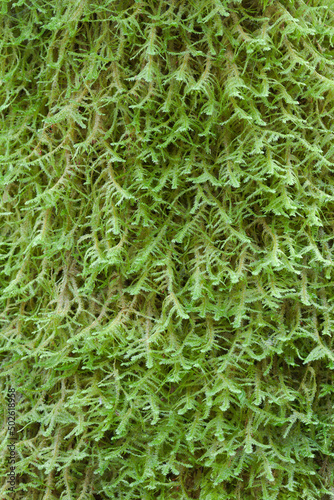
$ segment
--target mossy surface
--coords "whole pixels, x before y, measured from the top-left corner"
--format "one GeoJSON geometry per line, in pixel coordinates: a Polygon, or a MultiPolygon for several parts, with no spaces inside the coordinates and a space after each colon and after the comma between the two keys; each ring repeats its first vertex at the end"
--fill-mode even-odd
{"type": "Polygon", "coordinates": [[[178,499],[225,500],[326,500],[334,497],[333,342],[334,256],[334,4],[332,0],[233,1],[221,0],[150,0],[0,1],[0,173],[0,340],[2,431],[0,443],[0,494],[7,499],[8,445],[6,397],[9,387],[16,388],[16,447],[17,499],[37,500],[178,499]]]}

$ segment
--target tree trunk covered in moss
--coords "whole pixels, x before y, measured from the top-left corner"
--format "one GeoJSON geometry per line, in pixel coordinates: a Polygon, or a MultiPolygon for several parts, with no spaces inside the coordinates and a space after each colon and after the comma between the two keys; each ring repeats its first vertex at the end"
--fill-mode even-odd
{"type": "Polygon", "coordinates": [[[9,490],[8,444],[15,443],[16,499],[51,500],[159,499],[244,500],[328,500],[334,498],[333,325],[334,270],[332,248],[334,237],[334,2],[330,0],[235,1],[221,0],[145,0],[1,1],[0,130],[1,179],[0,254],[2,439],[0,492],[3,498],[9,490]],[[10,388],[16,390],[16,437],[11,441],[8,429],[10,388]]]}

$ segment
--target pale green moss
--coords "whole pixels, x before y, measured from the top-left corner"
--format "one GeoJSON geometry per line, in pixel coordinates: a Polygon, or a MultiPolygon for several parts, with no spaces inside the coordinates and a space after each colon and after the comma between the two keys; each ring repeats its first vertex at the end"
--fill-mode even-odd
{"type": "MultiPolygon", "coordinates": [[[[324,500],[333,494],[333,290],[334,169],[333,165],[334,17],[332,0],[230,1],[225,0],[171,1],[144,0],[2,1],[0,87],[1,222],[0,227],[1,373],[2,403],[10,384],[23,396],[17,403],[17,499],[103,500],[107,499],[324,500]]],[[[4,410],[1,464],[1,478],[8,474],[6,429],[4,410]]],[[[0,488],[2,498],[7,487],[4,480],[0,488]]]]}

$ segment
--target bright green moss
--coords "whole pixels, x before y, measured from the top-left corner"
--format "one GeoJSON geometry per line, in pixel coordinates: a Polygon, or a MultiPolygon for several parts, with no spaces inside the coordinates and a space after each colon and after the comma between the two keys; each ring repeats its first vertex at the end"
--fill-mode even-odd
{"type": "Polygon", "coordinates": [[[225,0],[171,1],[146,0],[1,1],[0,103],[1,208],[0,212],[1,394],[3,405],[0,494],[5,498],[8,452],[5,397],[11,384],[23,396],[16,405],[18,499],[44,500],[169,499],[234,500],[328,500],[334,496],[333,345],[334,138],[333,131],[334,81],[334,4],[332,0],[230,1],[225,0]]]}

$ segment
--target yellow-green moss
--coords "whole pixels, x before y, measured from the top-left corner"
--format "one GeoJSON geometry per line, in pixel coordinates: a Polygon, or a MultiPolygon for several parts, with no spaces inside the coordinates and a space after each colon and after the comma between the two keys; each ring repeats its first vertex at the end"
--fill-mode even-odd
{"type": "Polygon", "coordinates": [[[333,132],[334,80],[334,4],[332,0],[235,1],[221,0],[146,0],[1,1],[0,68],[0,203],[0,334],[2,428],[0,473],[2,498],[7,498],[8,447],[6,398],[9,387],[16,388],[17,499],[42,500],[170,499],[233,500],[324,500],[334,497],[333,346],[334,137],[333,132]]]}

